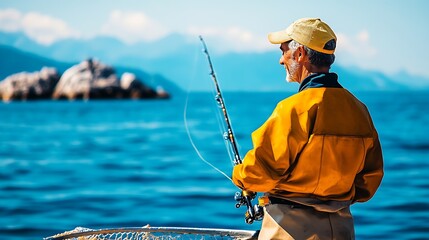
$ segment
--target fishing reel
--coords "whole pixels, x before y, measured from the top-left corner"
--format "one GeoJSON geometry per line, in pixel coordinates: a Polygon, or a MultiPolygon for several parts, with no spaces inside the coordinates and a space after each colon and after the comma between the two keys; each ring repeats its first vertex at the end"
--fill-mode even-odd
{"type": "Polygon", "coordinates": [[[251,201],[255,198],[256,194],[252,192],[246,191],[242,191],[240,192],[236,192],[234,198],[237,202],[235,206],[236,208],[240,208],[242,206],[246,206],[245,221],[248,224],[252,224],[255,220],[258,221],[262,220],[264,214],[263,211],[263,207],[259,204],[252,205],[251,201]]]}

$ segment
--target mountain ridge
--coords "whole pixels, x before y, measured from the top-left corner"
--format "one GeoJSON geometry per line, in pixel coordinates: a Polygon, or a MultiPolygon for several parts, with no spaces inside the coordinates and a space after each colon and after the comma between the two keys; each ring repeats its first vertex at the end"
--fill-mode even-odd
{"type": "MultiPolygon", "coordinates": [[[[0,81],[1,81],[11,75],[21,72],[32,72],[39,71],[44,67],[51,67],[56,69],[60,75],[65,71],[74,65],[78,64],[79,61],[66,63],[54,60],[32,53],[26,52],[10,46],[0,45],[0,67],[0,81]]],[[[181,93],[182,89],[172,82],[168,80],[163,76],[158,74],[150,74],[140,69],[125,66],[115,65],[114,68],[117,74],[121,75],[125,72],[130,72],[136,75],[137,78],[141,79],[144,83],[153,88],[161,87],[168,92],[181,93]]]]}
{"type": "MultiPolygon", "coordinates": [[[[185,89],[189,86],[190,78],[202,79],[207,78],[207,63],[201,51],[201,46],[197,39],[193,39],[179,34],[170,35],[156,42],[140,42],[132,44],[126,44],[115,38],[103,36],[85,40],[79,39],[67,39],[59,41],[49,46],[40,45],[30,39],[22,33],[10,33],[0,32],[0,44],[9,46],[50,59],[61,62],[77,62],[87,58],[95,58],[110,65],[138,69],[144,72],[163,77],[181,89],[185,89]],[[206,71],[194,69],[198,60],[198,67],[206,71]]],[[[277,91],[281,89],[287,91],[296,91],[297,87],[293,84],[285,84],[284,79],[286,74],[284,68],[278,64],[279,53],[274,51],[255,53],[219,53],[213,50],[212,59],[218,78],[222,80],[222,86],[224,91],[277,91]]],[[[378,71],[364,70],[353,67],[345,67],[336,62],[332,67],[332,71],[338,73],[340,83],[351,91],[370,90],[393,90],[429,88],[429,78],[426,84],[415,85],[402,83],[404,78],[415,79],[423,78],[419,76],[413,76],[405,72],[401,72],[400,76],[390,76],[378,71]]],[[[195,90],[210,90],[209,86],[202,84],[200,80],[193,86],[195,90]]],[[[209,38],[206,42],[213,40],[209,38]]]]}

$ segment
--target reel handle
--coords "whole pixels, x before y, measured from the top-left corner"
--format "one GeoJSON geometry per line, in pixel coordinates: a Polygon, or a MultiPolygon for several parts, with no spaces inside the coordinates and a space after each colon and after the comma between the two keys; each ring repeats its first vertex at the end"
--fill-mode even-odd
{"type": "Polygon", "coordinates": [[[250,191],[243,190],[243,191],[235,193],[234,198],[237,202],[235,206],[236,208],[240,208],[242,206],[246,206],[247,208],[245,214],[245,221],[247,224],[251,224],[256,220],[261,220],[263,217],[263,209],[261,205],[257,204],[256,204],[252,206],[252,202],[251,201],[255,198],[256,194],[250,191]]]}

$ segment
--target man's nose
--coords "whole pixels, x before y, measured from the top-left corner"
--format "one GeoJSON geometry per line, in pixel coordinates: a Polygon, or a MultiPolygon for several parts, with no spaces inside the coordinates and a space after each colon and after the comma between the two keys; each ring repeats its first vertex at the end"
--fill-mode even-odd
{"type": "Polygon", "coordinates": [[[282,55],[279,60],[279,64],[282,65],[284,65],[284,56],[282,55]]]}

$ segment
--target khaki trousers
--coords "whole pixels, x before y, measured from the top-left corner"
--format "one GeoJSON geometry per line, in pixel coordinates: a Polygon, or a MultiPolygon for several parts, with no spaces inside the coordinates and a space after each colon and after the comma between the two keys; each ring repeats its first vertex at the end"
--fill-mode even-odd
{"type": "Polygon", "coordinates": [[[354,226],[353,219],[349,207],[343,209],[336,212],[321,212],[311,208],[299,208],[284,204],[272,204],[265,206],[264,213],[265,213],[258,239],[263,240],[287,240],[296,239],[294,240],[309,239],[314,240],[318,239],[323,240],[327,239],[331,240],[335,239],[340,240],[346,240],[355,239],[354,226]]]}

